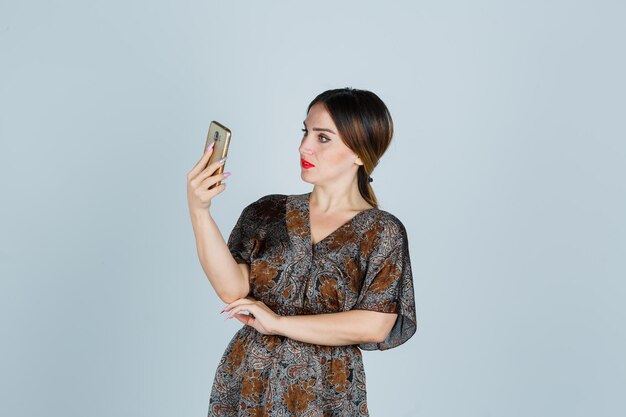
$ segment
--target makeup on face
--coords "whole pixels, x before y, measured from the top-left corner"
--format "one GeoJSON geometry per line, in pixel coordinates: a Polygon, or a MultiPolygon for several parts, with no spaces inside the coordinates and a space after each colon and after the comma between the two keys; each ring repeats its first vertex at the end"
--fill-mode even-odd
{"type": "Polygon", "coordinates": [[[334,128],[330,116],[325,109],[321,105],[317,104],[310,110],[306,120],[302,122],[304,126],[302,130],[304,134],[300,148],[300,164],[303,169],[308,170],[315,167],[317,165],[306,159],[305,155],[309,155],[313,156],[317,151],[322,151],[326,146],[330,145],[331,140],[328,134],[337,135],[331,126],[334,128]],[[304,142],[308,136],[308,142],[304,142]]]}
{"type": "Polygon", "coordinates": [[[350,171],[354,161],[354,153],[341,141],[337,129],[330,115],[323,106],[316,104],[311,108],[304,122],[303,136],[299,149],[301,172],[307,182],[311,181],[322,182],[336,179],[343,175],[346,171],[350,171]]]}
{"type": "Polygon", "coordinates": [[[301,167],[305,169],[309,169],[313,167],[315,167],[315,165],[306,160],[302,158],[301,159],[301,167]]]}

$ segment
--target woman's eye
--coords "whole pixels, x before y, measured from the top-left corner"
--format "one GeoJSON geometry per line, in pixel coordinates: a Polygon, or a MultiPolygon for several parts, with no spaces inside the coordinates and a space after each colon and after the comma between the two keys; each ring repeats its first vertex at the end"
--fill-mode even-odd
{"type": "MultiPolygon", "coordinates": [[[[320,135],[318,139],[320,143],[326,143],[331,141],[331,139],[325,136],[321,135],[320,135]]],[[[305,137],[308,133],[308,129],[304,128],[302,129],[301,129],[305,137]]]]}

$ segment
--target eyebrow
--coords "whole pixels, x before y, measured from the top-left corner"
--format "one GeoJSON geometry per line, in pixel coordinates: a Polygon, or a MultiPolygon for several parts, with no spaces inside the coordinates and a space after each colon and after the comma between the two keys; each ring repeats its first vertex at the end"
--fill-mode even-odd
{"type": "MultiPolygon", "coordinates": [[[[313,131],[318,131],[331,133],[337,135],[337,133],[330,129],[322,128],[312,128],[313,131]]],[[[303,121],[304,126],[305,128],[307,127],[305,122],[303,121]]]]}

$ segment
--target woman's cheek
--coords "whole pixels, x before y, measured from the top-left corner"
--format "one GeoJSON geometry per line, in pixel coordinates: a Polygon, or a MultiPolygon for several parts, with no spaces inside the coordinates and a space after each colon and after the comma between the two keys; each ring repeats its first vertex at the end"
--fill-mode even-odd
{"type": "Polygon", "coordinates": [[[349,151],[337,151],[330,155],[326,155],[326,160],[330,162],[337,167],[345,165],[346,166],[350,165],[350,159],[352,155],[349,151]]]}

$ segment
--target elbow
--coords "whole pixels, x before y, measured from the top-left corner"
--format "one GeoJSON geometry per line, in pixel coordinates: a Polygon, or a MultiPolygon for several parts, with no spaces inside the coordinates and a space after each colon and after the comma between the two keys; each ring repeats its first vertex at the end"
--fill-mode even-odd
{"type": "Polygon", "coordinates": [[[247,294],[243,294],[243,292],[221,292],[217,294],[218,296],[224,303],[229,304],[241,298],[243,298],[247,296],[247,294]]]}
{"type": "Polygon", "coordinates": [[[389,331],[385,331],[387,332],[378,332],[375,334],[373,336],[370,341],[372,343],[380,343],[384,342],[389,334],[389,331]]]}
{"type": "Polygon", "coordinates": [[[232,280],[233,285],[228,288],[224,288],[220,291],[216,291],[217,295],[224,303],[229,304],[238,299],[247,297],[251,290],[249,282],[249,267],[245,264],[240,265],[241,269],[241,274],[239,280],[232,280]]]}
{"type": "Polygon", "coordinates": [[[388,334],[388,333],[383,335],[383,334],[379,332],[375,333],[370,332],[360,338],[361,339],[357,342],[360,344],[382,343],[386,338],[388,334]]]}
{"type": "Polygon", "coordinates": [[[398,316],[397,314],[388,314],[386,312],[384,316],[376,326],[372,326],[372,332],[370,335],[369,343],[381,343],[385,341],[389,335],[395,323],[398,316]]]}
{"type": "Polygon", "coordinates": [[[247,297],[249,294],[250,290],[249,286],[241,285],[240,286],[228,288],[229,289],[223,289],[220,291],[216,291],[218,296],[224,303],[229,304],[239,299],[247,297]]]}
{"type": "Polygon", "coordinates": [[[359,343],[380,343],[384,341],[390,333],[390,329],[384,328],[380,326],[370,326],[366,331],[362,333],[359,343]]]}

